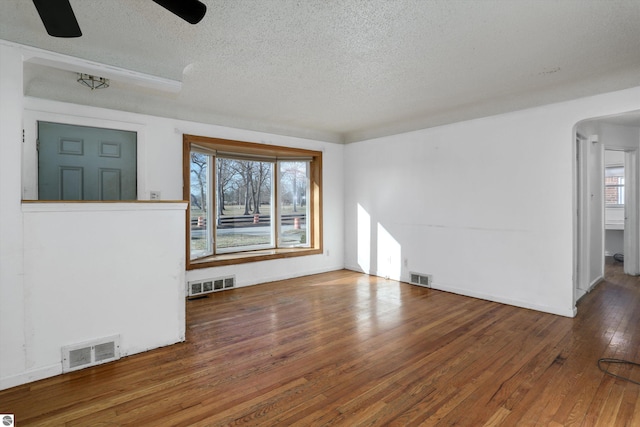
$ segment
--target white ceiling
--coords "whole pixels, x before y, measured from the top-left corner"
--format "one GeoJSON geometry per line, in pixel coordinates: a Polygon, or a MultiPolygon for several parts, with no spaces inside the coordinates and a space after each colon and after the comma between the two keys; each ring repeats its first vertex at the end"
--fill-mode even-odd
{"type": "Polygon", "coordinates": [[[0,5],[0,39],[184,82],[180,94],[169,94],[114,81],[109,89],[92,92],[75,83],[75,73],[33,64],[25,65],[25,91],[28,95],[256,130],[341,142],[351,142],[520,109],[640,85],[640,0],[203,0],[209,10],[199,25],[188,24],[149,0],[70,0],[84,36],[72,40],[48,37],[31,0],[1,0],[0,5]]]}

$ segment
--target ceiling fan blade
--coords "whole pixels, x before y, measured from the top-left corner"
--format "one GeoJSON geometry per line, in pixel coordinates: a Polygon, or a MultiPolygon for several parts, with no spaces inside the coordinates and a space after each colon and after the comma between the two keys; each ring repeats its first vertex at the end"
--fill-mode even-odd
{"type": "Polygon", "coordinates": [[[38,12],[48,34],[55,37],[64,37],[66,38],[83,36],[71,6],[68,0],[32,0],[38,12]]]}
{"type": "Polygon", "coordinates": [[[186,21],[192,24],[200,23],[206,12],[206,5],[198,0],[152,0],[186,21]]]}

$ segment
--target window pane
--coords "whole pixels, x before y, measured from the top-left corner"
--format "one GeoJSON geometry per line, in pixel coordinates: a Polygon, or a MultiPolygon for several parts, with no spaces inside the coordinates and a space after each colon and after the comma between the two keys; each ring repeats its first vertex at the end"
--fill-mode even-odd
{"type": "Polygon", "coordinates": [[[607,167],[605,170],[605,204],[610,206],[615,205],[624,205],[624,167],[607,167]]]}
{"type": "Polygon", "coordinates": [[[282,247],[310,247],[310,242],[307,224],[310,211],[308,201],[310,198],[309,187],[309,162],[305,161],[279,161],[279,174],[280,184],[279,188],[280,224],[279,246],[282,247]]]}
{"type": "Polygon", "coordinates": [[[273,200],[272,183],[273,163],[224,158],[217,158],[217,228],[216,253],[232,252],[274,247],[274,234],[271,223],[273,200]]]}
{"type": "Polygon", "coordinates": [[[191,259],[207,256],[213,253],[212,237],[210,226],[212,225],[211,218],[211,201],[210,194],[211,168],[212,156],[197,152],[191,152],[190,173],[190,240],[190,255],[191,259]]]}

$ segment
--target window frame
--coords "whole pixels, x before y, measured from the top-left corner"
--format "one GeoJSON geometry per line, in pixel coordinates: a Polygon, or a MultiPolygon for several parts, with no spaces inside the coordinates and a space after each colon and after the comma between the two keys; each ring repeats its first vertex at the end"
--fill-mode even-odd
{"type": "MultiPolygon", "coordinates": [[[[186,247],[186,269],[188,270],[261,261],[275,259],[322,254],[322,152],[311,150],[271,145],[260,143],[232,140],[185,134],[183,138],[183,199],[189,203],[189,207],[186,212],[186,233],[185,237],[186,247]],[[309,217],[307,225],[310,242],[309,247],[277,247],[277,241],[275,248],[216,254],[191,260],[191,204],[190,171],[191,151],[202,147],[206,150],[235,154],[239,156],[263,156],[274,157],[278,160],[294,160],[302,158],[310,159],[309,164],[309,217]]],[[[215,173],[213,173],[213,181],[208,184],[214,188],[210,190],[215,192],[215,173]]],[[[215,196],[212,200],[212,212],[216,212],[215,196]]],[[[278,190],[276,186],[276,201],[278,190]]],[[[276,212],[274,218],[279,217],[276,212]]]]}
{"type": "Polygon", "coordinates": [[[72,109],[66,114],[43,110],[35,100],[26,100],[24,112],[24,129],[22,157],[23,172],[22,177],[22,201],[47,201],[39,200],[38,177],[38,154],[37,150],[38,132],[38,122],[43,121],[69,125],[127,131],[131,131],[137,134],[136,166],[137,172],[136,199],[124,201],[75,201],[75,203],[125,203],[133,201],[146,201],[151,199],[149,193],[146,189],[147,164],[143,161],[146,150],[146,136],[147,130],[145,126],[140,124],[117,119],[113,120],[107,120],[94,116],[85,115],[86,111],[80,109],[72,109]]]}
{"type": "MultiPolygon", "coordinates": [[[[605,203],[605,208],[624,208],[625,204],[623,203],[625,202],[624,195],[626,183],[624,182],[625,174],[625,170],[624,165],[612,165],[614,164],[605,166],[605,183],[604,187],[605,203]],[[622,197],[622,203],[608,204],[606,199],[607,195],[607,189],[614,189],[618,190],[616,192],[621,193],[622,197]],[[607,176],[608,178],[607,171],[612,169],[622,169],[622,175],[608,175],[614,177],[621,177],[623,182],[620,184],[608,184],[606,181],[607,176]]],[[[620,200],[620,197],[617,198],[620,200]]]]}

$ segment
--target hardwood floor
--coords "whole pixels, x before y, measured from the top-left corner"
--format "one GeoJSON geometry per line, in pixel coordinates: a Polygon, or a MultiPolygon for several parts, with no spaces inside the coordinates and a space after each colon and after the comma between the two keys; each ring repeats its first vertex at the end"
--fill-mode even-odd
{"type": "MultiPolygon", "coordinates": [[[[213,294],[207,298],[187,302],[187,342],[124,358],[116,362],[40,381],[0,392],[0,412],[16,413],[16,425],[116,426],[209,426],[240,425],[289,426],[362,425],[405,426],[427,425],[496,426],[640,425],[640,386],[604,374],[595,363],[603,356],[640,361],[640,279],[623,275],[619,265],[608,265],[607,280],[579,302],[577,318],[571,319],[408,285],[347,271],[340,271],[213,294]]],[[[640,368],[613,365],[613,371],[640,381],[640,368]]]]}

